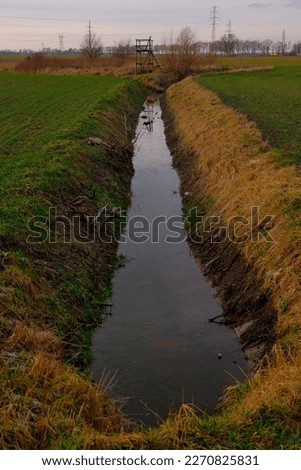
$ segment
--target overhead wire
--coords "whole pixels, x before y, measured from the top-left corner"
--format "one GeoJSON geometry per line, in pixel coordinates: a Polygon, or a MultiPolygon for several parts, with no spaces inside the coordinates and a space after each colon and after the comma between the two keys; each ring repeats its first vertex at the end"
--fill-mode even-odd
{"type": "MultiPolygon", "coordinates": [[[[40,41],[40,38],[57,38],[58,32],[51,32],[54,28],[64,32],[65,39],[72,38],[83,38],[85,31],[75,34],[75,30],[78,26],[67,24],[62,25],[61,22],[70,23],[80,23],[84,26],[86,21],[78,18],[70,19],[63,18],[27,16],[0,15],[2,34],[4,34],[7,41],[7,35],[11,35],[25,42],[29,42],[40,41]],[[15,19],[25,21],[26,24],[6,23],[4,19],[10,20],[15,19]],[[31,32],[26,33],[18,32],[19,28],[24,30],[24,28],[37,29],[36,33],[31,32]],[[46,21],[53,24],[37,25],[35,21],[46,21]],[[40,34],[38,30],[42,28],[46,33],[40,34]],[[59,22],[60,24],[56,25],[52,22],[59,22]],[[30,19],[30,25],[26,22],[30,19]]],[[[183,25],[183,19],[190,20],[189,24],[193,26],[206,23],[200,19],[198,22],[195,17],[187,16],[162,18],[162,16],[156,19],[151,19],[147,13],[147,18],[138,18],[118,19],[114,18],[98,20],[93,20],[93,30],[98,31],[102,37],[119,37],[123,36],[130,37],[134,37],[138,35],[145,35],[145,31],[141,33],[140,31],[130,32],[129,31],[139,27],[143,23],[148,24],[153,33],[159,35],[166,34],[171,28],[183,25]],[[118,32],[109,32],[110,30],[118,28],[118,32]],[[158,21],[154,26],[151,21],[158,21]],[[162,21],[167,22],[162,25],[162,21]],[[119,26],[120,22],[124,24],[119,26]]]]}

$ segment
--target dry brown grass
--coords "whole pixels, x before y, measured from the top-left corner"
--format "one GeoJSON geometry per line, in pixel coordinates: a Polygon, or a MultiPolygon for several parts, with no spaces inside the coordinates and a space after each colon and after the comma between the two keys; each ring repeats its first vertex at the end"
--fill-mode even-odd
{"type": "Polygon", "coordinates": [[[43,298],[51,294],[51,288],[42,276],[30,276],[27,272],[20,269],[14,260],[10,259],[7,266],[0,274],[1,289],[0,294],[0,322],[1,326],[0,349],[0,449],[82,448],[85,441],[87,448],[93,445],[96,435],[106,449],[112,442],[108,439],[113,435],[123,433],[124,423],[121,414],[112,402],[108,401],[100,387],[93,385],[85,374],[81,375],[72,367],[64,363],[62,340],[46,327],[49,321],[43,307],[43,298]]]}
{"type": "Polygon", "coordinates": [[[53,74],[69,74],[102,75],[109,75],[118,76],[131,74],[135,73],[135,58],[131,57],[117,58],[119,57],[101,57],[94,59],[89,59],[81,57],[48,57],[39,53],[27,58],[22,61],[15,64],[14,70],[18,72],[32,73],[53,74]]]}
{"type": "Polygon", "coordinates": [[[18,268],[15,264],[11,264],[11,265],[7,267],[3,274],[3,279],[7,285],[22,290],[26,294],[28,299],[36,299],[37,290],[31,278],[25,273],[18,268]]]}
{"type": "Polygon", "coordinates": [[[68,448],[71,444],[76,446],[77,438],[84,430],[91,433],[108,435],[122,431],[123,427],[121,416],[111,403],[110,404],[99,389],[77,374],[70,368],[47,353],[43,352],[38,352],[32,356],[23,352],[19,354],[1,355],[1,375],[3,379],[1,384],[0,415],[1,428],[0,439],[0,449],[19,449],[68,448]]]}
{"type": "Polygon", "coordinates": [[[32,329],[27,327],[26,325],[18,321],[15,326],[14,330],[12,334],[8,339],[6,346],[9,351],[23,350],[28,351],[35,353],[41,352],[49,354],[55,358],[60,358],[62,353],[60,341],[58,339],[54,334],[49,331],[45,330],[32,329]]]}
{"type": "Polygon", "coordinates": [[[0,449],[23,449],[68,448],[76,445],[79,436],[85,432],[109,435],[123,429],[123,421],[119,412],[104,396],[103,392],[89,381],[87,377],[79,375],[74,368],[67,366],[62,359],[62,344],[60,339],[47,329],[41,299],[50,292],[44,278],[33,280],[12,262],[1,274],[2,285],[0,299],[1,318],[0,389],[0,449]]]}
{"type": "MultiPolygon", "coordinates": [[[[66,57],[50,57],[41,53],[37,53],[32,56],[26,58],[14,57],[0,60],[0,70],[4,71],[14,71],[26,73],[55,74],[103,75],[122,76],[135,74],[136,70],[136,60],[134,56],[117,57],[111,56],[103,56],[92,60],[82,57],[74,57],[70,56],[66,57]]],[[[176,80],[180,77],[185,76],[189,73],[195,73],[215,67],[216,61],[214,57],[193,56],[187,64],[182,57],[174,55],[157,57],[161,68],[162,73],[171,76],[172,80],[176,80]]]]}
{"type": "Polygon", "coordinates": [[[301,354],[295,355],[285,353],[279,346],[275,346],[272,357],[268,359],[268,364],[251,377],[249,381],[250,390],[241,401],[233,400],[231,387],[223,403],[228,405],[229,413],[229,417],[238,424],[242,421],[241,417],[246,416],[250,419],[262,409],[269,411],[276,410],[284,416],[300,416],[301,410],[301,384],[299,379],[301,370],[301,354]]]}
{"type": "Polygon", "coordinates": [[[0,58],[0,71],[5,71],[10,72],[14,71],[16,67],[23,59],[24,58],[16,56],[12,57],[4,57],[4,56],[0,58]]]}
{"type": "Polygon", "coordinates": [[[224,73],[230,74],[233,73],[239,73],[243,72],[245,73],[249,72],[249,73],[265,71],[273,70],[276,67],[272,66],[265,65],[259,66],[253,66],[249,65],[251,66],[238,66],[235,68],[225,71],[224,73]]]}

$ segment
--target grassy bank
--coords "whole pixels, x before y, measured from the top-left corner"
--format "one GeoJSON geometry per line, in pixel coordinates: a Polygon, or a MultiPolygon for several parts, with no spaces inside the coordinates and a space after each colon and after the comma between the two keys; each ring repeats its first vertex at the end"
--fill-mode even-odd
{"type": "MultiPolygon", "coordinates": [[[[249,237],[239,243],[227,240],[223,243],[213,244],[205,236],[205,243],[195,248],[200,258],[209,263],[208,273],[219,280],[221,297],[225,301],[232,297],[244,306],[231,321],[244,336],[249,330],[252,341],[248,346],[252,348],[256,343],[252,333],[255,329],[258,344],[267,340],[266,305],[273,315],[268,321],[273,320],[270,330],[274,344],[263,369],[258,370],[245,384],[239,385],[227,394],[224,411],[217,417],[199,419],[191,417],[183,420],[183,438],[187,445],[215,448],[300,448],[300,427],[299,420],[301,405],[299,392],[301,359],[300,348],[301,321],[299,280],[300,272],[300,213],[298,207],[300,195],[300,177],[296,166],[281,166],[274,164],[278,151],[263,142],[259,131],[246,117],[225,106],[215,94],[201,87],[190,78],[168,89],[166,105],[169,115],[168,135],[175,154],[175,164],[181,176],[182,190],[189,194],[185,202],[186,211],[197,206],[201,215],[220,217],[223,227],[234,217],[241,217],[234,235],[245,235],[255,230],[256,236],[253,240],[249,237]],[[260,220],[267,214],[274,216],[264,231],[250,220],[251,208],[257,206],[260,211],[260,220]],[[235,282],[230,285],[227,279],[232,271],[239,271],[235,282]],[[256,298],[248,296],[252,285],[256,285],[256,298]],[[247,229],[241,225],[242,217],[248,222],[247,229]]],[[[212,228],[211,236],[217,234],[218,228],[212,228]]],[[[225,306],[231,318],[227,302],[225,306]]],[[[226,81],[224,76],[216,78],[226,81]]]]}
{"type": "Polygon", "coordinates": [[[90,237],[91,227],[87,216],[95,217],[104,206],[118,224],[115,207],[126,208],[130,199],[132,139],[138,114],[145,96],[143,88],[134,81],[100,77],[43,76],[1,73],[0,117],[2,128],[0,148],[1,201],[0,206],[1,223],[0,228],[0,380],[1,388],[0,411],[0,449],[24,448],[72,448],[88,436],[98,432],[108,434],[122,430],[123,423],[117,411],[79,369],[84,370],[88,362],[91,333],[101,318],[102,304],[109,292],[110,279],[113,271],[117,243],[103,243],[90,237]],[[48,241],[56,232],[57,238],[53,244],[48,241]],[[38,216],[35,222],[28,226],[28,220],[38,216]],[[81,234],[76,237],[71,236],[76,228],[81,234]],[[75,221],[80,221],[80,227],[75,225],[75,221]],[[48,212],[51,207],[57,212],[48,212]]]}

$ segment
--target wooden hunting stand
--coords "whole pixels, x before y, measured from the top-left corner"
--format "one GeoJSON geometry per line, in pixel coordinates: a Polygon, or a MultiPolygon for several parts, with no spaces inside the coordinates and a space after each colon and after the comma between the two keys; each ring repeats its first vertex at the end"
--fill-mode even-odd
{"type": "Polygon", "coordinates": [[[149,39],[136,39],[136,74],[151,73],[154,71],[155,63],[157,67],[161,67],[160,66],[155,56],[154,51],[154,42],[150,35],[149,39]]]}

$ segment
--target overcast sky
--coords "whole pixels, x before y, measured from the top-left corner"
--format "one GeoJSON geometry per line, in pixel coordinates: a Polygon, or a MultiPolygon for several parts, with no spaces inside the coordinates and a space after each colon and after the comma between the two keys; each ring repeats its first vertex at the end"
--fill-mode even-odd
{"type": "Polygon", "coordinates": [[[210,12],[215,3],[219,13],[217,38],[225,33],[229,20],[231,20],[233,33],[241,39],[261,39],[270,38],[276,41],[281,39],[283,30],[286,29],[287,41],[301,40],[301,0],[278,0],[261,2],[249,0],[216,0],[211,3],[205,0],[18,0],[0,0],[0,49],[17,49],[24,48],[39,49],[43,46],[48,47],[59,47],[58,35],[63,32],[65,49],[79,46],[87,30],[88,21],[91,20],[94,32],[101,37],[104,45],[112,45],[122,38],[130,38],[133,42],[136,38],[153,36],[156,43],[160,43],[172,33],[175,36],[181,28],[190,25],[200,40],[207,41],[211,38],[210,12]]]}

